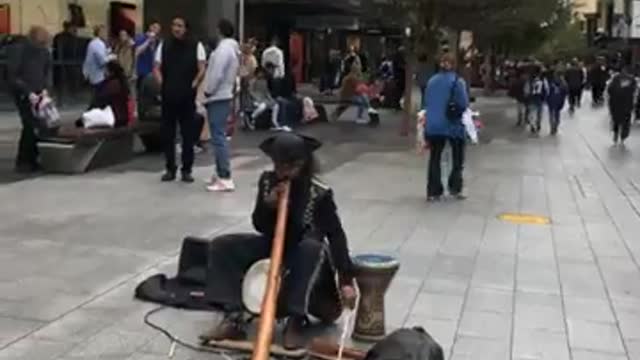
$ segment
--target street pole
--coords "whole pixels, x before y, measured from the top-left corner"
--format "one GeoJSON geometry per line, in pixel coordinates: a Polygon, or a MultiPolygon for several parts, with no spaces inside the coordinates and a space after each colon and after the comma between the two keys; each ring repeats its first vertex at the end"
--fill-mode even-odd
{"type": "Polygon", "coordinates": [[[239,0],[239,22],[238,26],[239,30],[239,40],[240,44],[244,44],[245,40],[245,0],[239,0]]]}

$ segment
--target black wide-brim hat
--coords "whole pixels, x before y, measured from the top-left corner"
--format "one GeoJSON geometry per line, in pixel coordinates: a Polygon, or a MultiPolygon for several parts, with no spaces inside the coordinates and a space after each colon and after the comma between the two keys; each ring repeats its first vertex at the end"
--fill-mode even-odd
{"type": "Polygon", "coordinates": [[[318,149],[322,146],[321,142],[314,138],[292,132],[287,132],[283,131],[277,133],[263,141],[259,147],[267,155],[276,163],[283,164],[289,164],[298,161],[305,161],[318,149]]]}

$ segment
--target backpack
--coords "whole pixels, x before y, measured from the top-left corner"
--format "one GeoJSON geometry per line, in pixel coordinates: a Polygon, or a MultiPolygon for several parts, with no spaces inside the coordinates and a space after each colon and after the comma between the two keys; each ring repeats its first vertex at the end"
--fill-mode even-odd
{"type": "Polygon", "coordinates": [[[444,360],[443,348],[421,327],[415,327],[410,329],[409,328],[397,330],[381,341],[376,344],[366,355],[365,360],[444,360]]]}

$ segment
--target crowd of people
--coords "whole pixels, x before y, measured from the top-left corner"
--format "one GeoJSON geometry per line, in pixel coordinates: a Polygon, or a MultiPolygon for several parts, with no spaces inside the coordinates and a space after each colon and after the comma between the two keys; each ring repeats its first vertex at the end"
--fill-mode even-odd
{"type": "Polygon", "coordinates": [[[552,65],[546,65],[532,60],[519,63],[514,70],[514,75],[509,88],[509,95],[517,101],[518,107],[517,126],[528,126],[533,135],[539,135],[541,128],[544,106],[548,108],[550,133],[556,136],[561,120],[562,109],[568,104],[569,114],[573,115],[583,102],[583,93],[589,87],[592,95],[592,106],[597,107],[603,106],[608,98],[607,106],[611,116],[611,127],[614,134],[614,144],[623,143],[628,138],[634,110],[637,116],[640,112],[640,98],[636,99],[637,83],[630,67],[622,65],[615,67],[607,63],[605,57],[598,57],[595,62],[588,67],[578,59],[574,59],[567,63],[557,62],[552,65]]]}

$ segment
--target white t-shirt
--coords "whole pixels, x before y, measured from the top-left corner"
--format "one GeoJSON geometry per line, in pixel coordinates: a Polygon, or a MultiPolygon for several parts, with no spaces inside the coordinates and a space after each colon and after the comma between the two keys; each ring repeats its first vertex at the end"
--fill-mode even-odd
{"type": "MultiPolygon", "coordinates": [[[[207,60],[206,57],[206,52],[204,47],[202,43],[198,41],[197,48],[197,61],[200,62],[204,62],[207,60]]],[[[160,64],[162,63],[162,54],[163,42],[162,44],[161,42],[156,50],[155,56],[155,60],[154,58],[155,63],[160,64]]]]}

